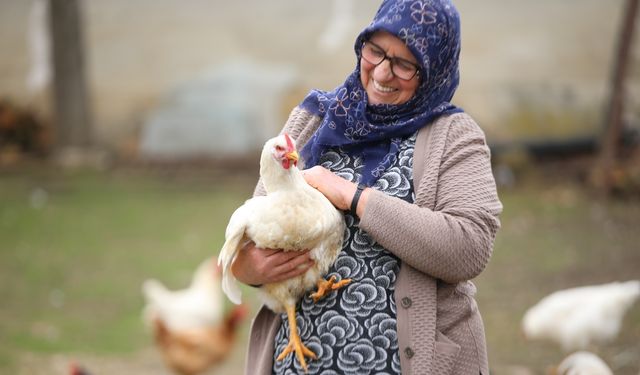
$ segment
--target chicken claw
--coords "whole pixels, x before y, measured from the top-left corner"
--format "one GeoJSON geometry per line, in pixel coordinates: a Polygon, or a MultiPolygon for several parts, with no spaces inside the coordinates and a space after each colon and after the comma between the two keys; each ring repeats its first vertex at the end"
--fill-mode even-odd
{"type": "Polygon", "coordinates": [[[335,282],[336,276],[334,275],[327,280],[322,279],[318,280],[317,285],[318,290],[309,296],[313,298],[314,302],[316,302],[325,296],[330,292],[338,289],[348,284],[353,280],[349,279],[344,279],[338,282],[335,282]]]}
{"type": "Polygon", "coordinates": [[[305,360],[305,356],[315,359],[317,358],[316,354],[305,346],[302,342],[297,331],[297,324],[295,314],[295,306],[288,305],[285,306],[289,323],[290,338],[289,342],[277,359],[279,361],[283,360],[286,356],[292,352],[295,352],[296,357],[300,363],[306,374],[308,370],[307,365],[305,360]]]}

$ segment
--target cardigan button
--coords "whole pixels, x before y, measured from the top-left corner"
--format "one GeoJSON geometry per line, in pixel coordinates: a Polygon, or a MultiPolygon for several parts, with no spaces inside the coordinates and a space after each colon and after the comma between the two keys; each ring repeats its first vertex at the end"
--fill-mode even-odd
{"type": "Polygon", "coordinates": [[[415,354],[413,350],[409,347],[406,347],[404,351],[405,354],[407,358],[411,359],[414,355],[415,354]]]}
{"type": "Polygon", "coordinates": [[[408,308],[412,306],[412,300],[408,297],[403,297],[401,300],[401,306],[404,308],[408,308]]]}

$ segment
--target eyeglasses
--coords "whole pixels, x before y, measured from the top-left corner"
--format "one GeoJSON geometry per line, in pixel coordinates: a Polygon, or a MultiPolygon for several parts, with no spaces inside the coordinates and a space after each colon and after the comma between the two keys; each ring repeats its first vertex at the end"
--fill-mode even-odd
{"type": "Polygon", "coordinates": [[[391,70],[394,75],[400,79],[408,81],[418,74],[420,70],[419,66],[403,58],[393,57],[388,56],[381,47],[370,41],[365,41],[362,46],[361,51],[361,56],[368,62],[376,66],[382,63],[385,59],[389,61],[391,70]]]}

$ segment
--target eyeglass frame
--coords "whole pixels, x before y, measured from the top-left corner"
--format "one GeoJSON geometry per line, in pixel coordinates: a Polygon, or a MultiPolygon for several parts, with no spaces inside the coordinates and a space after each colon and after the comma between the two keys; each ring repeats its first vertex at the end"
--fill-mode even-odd
{"type": "Polygon", "coordinates": [[[390,64],[390,70],[394,76],[401,80],[406,81],[411,81],[415,77],[420,75],[421,68],[420,66],[405,59],[397,57],[392,57],[387,55],[383,48],[369,40],[363,40],[360,50],[360,57],[372,65],[377,66],[381,64],[386,60],[388,60],[390,64]],[[394,62],[399,60],[405,62],[415,67],[416,71],[410,78],[403,78],[397,75],[394,70],[394,62]],[[364,57],[363,50],[367,43],[379,49],[383,55],[383,57],[378,63],[374,63],[366,58],[364,57]]]}

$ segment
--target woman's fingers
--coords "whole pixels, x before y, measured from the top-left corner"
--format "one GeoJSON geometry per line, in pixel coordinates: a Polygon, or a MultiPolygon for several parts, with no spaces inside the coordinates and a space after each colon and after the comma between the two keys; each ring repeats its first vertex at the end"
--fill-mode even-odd
{"type": "Polygon", "coordinates": [[[283,281],[284,280],[301,275],[309,269],[315,262],[310,258],[309,250],[299,251],[286,251],[278,250],[277,252],[272,254],[265,258],[265,262],[264,267],[265,271],[266,283],[283,281]]]}
{"type": "Polygon", "coordinates": [[[298,267],[302,266],[311,261],[309,256],[307,252],[300,254],[293,257],[286,262],[282,263],[277,266],[273,268],[273,275],[279,275],[286,274],[293,270],[298,269],[298,267]]]}
{"type": "Polygon", "coordinates": [[[308,260],[307,262],[303,263],[292,269],[284,273],[277,275],[271,282],[277,282],[286,280],[303,274],[316,263],[312,260],[308,260]]]}
{"type": "Polygon", "coordinates": [[[249,242],[243,248],[236,257],[232,266],[232,271],[236,278],[244,283],[257,285],[262,284],[281,281],[300,275],[307,271],[314,263],[310,257],[309,250],[297,251],[285,251],[278,249],[267,249],[256,247],[255,243],[249,242]]]}
{"type": "Polygon", "coordinates": [[[279,266],[283,265],[291,261],[296,258],[300,257],[304,257],[308,260],[310,257],[309,250],[297,251],[288,251],[276,250],[275,252],[267,256],[266,262],[267,261],[271,267],[275,268],[279,266]]]}
{"type": "Polygon", "coordinates": [[[348,209],[351,202],[351,198],[356,189],[357,185],[333,173],[324,167],[319,166],[315,166],[305,170],[303,170],[303,176],[308,184],[319,191],[337,208],[343,210],[348,209]]]}

